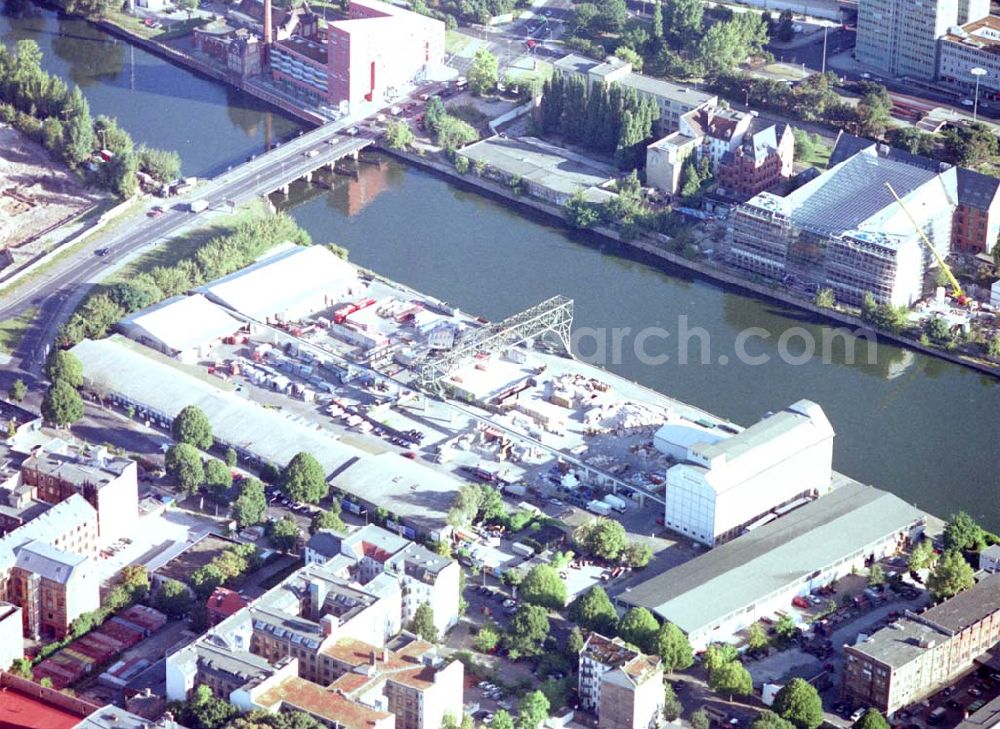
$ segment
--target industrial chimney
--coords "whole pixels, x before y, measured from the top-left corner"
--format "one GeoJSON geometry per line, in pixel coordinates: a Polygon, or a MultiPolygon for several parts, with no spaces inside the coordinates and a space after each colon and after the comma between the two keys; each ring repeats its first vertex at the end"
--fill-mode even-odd
{"type": "Polygon", "coordinates": [[[269,48],[273,40],[272,21],[272,11],[271,0],[264,0],[263,31],[263,39],[265,46],[269,48]]]}

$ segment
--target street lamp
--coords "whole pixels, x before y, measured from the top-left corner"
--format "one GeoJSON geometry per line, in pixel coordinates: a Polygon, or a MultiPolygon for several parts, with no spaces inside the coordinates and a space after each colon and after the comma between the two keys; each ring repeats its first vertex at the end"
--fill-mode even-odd
{"type": "Polygon", "coordinates": [[[978,111],[978,98],[980,78],[988,73],[985,68],[979,67],[970,68],[970,73],[976,78],[975,85],[974,105],[973,116],[973,122],[977,121],[978,111]]]}

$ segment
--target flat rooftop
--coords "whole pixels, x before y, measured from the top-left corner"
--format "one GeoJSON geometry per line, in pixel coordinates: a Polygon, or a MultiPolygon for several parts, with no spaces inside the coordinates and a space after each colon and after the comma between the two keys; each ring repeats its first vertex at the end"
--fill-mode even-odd
{"type": "Polygon", "coordinates": [[[853,645],[852,649],[876,661],[897,669],[916,659],[933,645],[938,645],[949,638],[946,634],[930,626],[908,618],[904,618],[887,627],[879,630],[853,645]]]}
{"type": "Polygon", "coordinates": [[[957,28],[952,28],[943,36],[943,40],[976,49],[1000,54],[1000,17],[990,15],[984,18],[973,21],[957,28]],[[951,32],[955,30],[960,32],[951,32]]]}
{"type": "Polygon", "coordinates": [[[714,624],[731,614],[803,580],[815,571],[826,569],[846,557],[880,540],[905,529],[925,518],[923,513],[890,493],[846,479],[846,483],[829,494],[755,530],[646,581],[618,597],[624,603],[645,607],[689,633],[714,624]]]}
{"type": "Polygon", "coordinates": [[[377,722],[386,720],[393,715],[380,711],[347,698],[338,691],[332,690],[298,677],[290,677],[265,691],[257,698],[257,702],[273,711],[282,709],[303,711],[344,729],[365,729],[377,722]]]}
{"type": "Polygon", "coordinates": [[[515,175],[533,184],[566,196],[598,187],[614,177],[616,173],[610,166],[599,163],[533,137],[521,137],[516,139],[507,137],[492,137],[463,148],[458,153],[474,161],[480,161],[511,175],[515,175]]]}
{"type": "Polygon", "coordinates": [[[462,482],[446,473],[430,468],[393,452],[388,452],[360,459],[333,477],[330,482],[337,488],[367,503],[380,505],[405,520],[419,531],[427,532],[441,529],[445,524],[445,519],[462,482]]]}

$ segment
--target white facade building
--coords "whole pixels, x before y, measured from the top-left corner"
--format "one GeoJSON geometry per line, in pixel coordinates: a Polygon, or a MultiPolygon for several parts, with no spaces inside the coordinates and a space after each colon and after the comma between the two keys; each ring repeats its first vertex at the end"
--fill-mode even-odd
{"type": "Polygon", "coordinates": [[[802,399],[785,410],[770,416],[731,438],[708,444],[696,443],[687,450],[685,461],[667,469],[664,525],[711,547],[741,534],[745,528],[772,510],[804,497],[825,494],[830,488],[832,469],[833,429],[820,406],[802,399]]]}
{"type": "Polygon", "coordinates": [[[987,16],[962,25],[949,28],[947,33],[939,40],[938,69],[938,78],[961,86],[967,90],[971,99],[974,93],[976,77],[971,74],[972,68],[982,68],[987,72],[979,78],[981,102],[985,95],[992,95],[1000,91],[1000,16],[987,16]]]}
{"type": "Polygon", "coordinates": [[[329,530],[322,530],[312,537],[306,545],[306,563],[324,563],[328,568],[347,573],[365,585],[378,576],[397,579],[402,592],[401,619],[404,625],[411,619],[421,604],[428,603],[434,614],[435,627],[442,634],[457,623],[460,597],[460,568],[457,561],[445,558],[416,543],[375,525],[369,525],[344,538],[329,530]]]}

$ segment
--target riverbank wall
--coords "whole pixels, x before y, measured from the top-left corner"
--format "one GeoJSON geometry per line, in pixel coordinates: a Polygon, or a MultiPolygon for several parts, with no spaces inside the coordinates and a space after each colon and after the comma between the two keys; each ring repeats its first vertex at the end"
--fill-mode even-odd
{"type": "MultiPolygon", "coordinates": [[[[875,329],[851,313],[819,306],[777,287],[748,280],[738,272],[730,271],[713,264],[688,258],[669,249],[670,238],[661,234],[646,234],[628,239],[611,226],[596,226],[589,231],[606,239],[687,270],[737,291],[807,311],[825,323],[849,328],[853,332],[871,334],[877,338],[920,353],[966,367],[1000,379],[1000,367],[922,344],[918,341],[886,330],[875,329]]],[[[510,188],[471,173],[461,174],[451,164],[431,156],[394,150],[376,141],[377,149],[406,163],[420,168],[519,208],[528,209],[564,223],[565,217],[562,207],[541,200],[514,193],[510,188]]]]}

